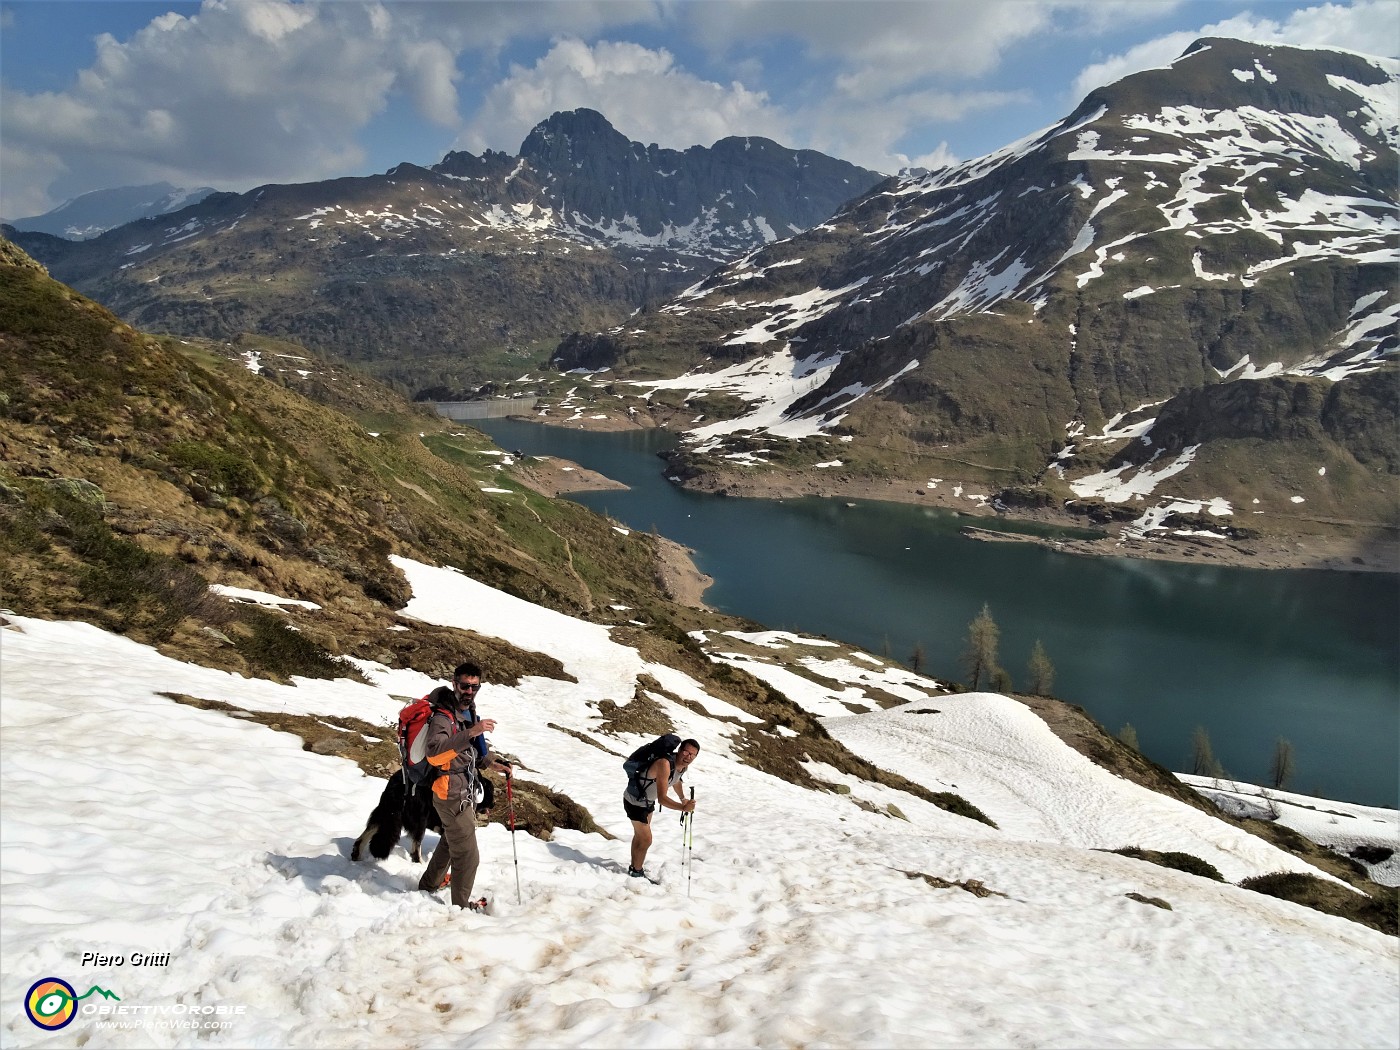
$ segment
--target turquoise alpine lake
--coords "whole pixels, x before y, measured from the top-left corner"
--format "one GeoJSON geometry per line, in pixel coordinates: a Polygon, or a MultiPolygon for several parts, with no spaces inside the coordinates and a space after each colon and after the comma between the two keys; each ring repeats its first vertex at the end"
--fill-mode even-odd
{"type": "Polygon", "coordinates": [[[566,458],[630,486],[627,491],[583,492],[567,497],[638,530],[654,530],[693,549],[697,566],[715,579],[704,600],[716,609],[778,629],[838,639],[907,664],[917,647],[923,652],[925,674],[957,681],[969,623],[986,604],[1000,629],[1000,662],[1023,689],[1030,652],[1039,639],[1055,668],[1053,695],[1082,707],[1112,734],[1131,723],[1144,754],[1170,769],[1191,771],[1195,728],[1205,728],[1216,758],[1231,777],[1271,786],[1270,769],[1279,737],[1293,745],[1294,772],[1285,789],[1320,797],[1397,808],[1400,791],[1400,575],[1252,569],[1061,553],[1038,544],[977,542],[959,534],[964,525],[988,526],[989,519],[910,505],[812,498],[772,500],[726,498],[690,492],[666,480],[658,454],[676,440],[668,431],[587,432],[505,418],[474,423],[504,449],[566,458]]]}

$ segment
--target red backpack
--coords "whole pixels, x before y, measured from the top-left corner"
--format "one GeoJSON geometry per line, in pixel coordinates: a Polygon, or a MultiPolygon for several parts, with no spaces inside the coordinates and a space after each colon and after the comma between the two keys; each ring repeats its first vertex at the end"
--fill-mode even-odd
{"type": "Polygon", "coordinates": [[[398,721],[398,744],[405,778],[410,784],[419,785],[428,783],[437,778],[438,772],[426,759],[426,727],[432,711],[427,695],[401,709],[398,721]]]}

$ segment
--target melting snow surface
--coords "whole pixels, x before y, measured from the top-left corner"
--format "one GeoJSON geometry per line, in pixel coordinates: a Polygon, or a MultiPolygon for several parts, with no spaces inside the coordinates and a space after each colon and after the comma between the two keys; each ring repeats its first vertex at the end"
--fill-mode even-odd
{"type": "Polygon", "coordinates": [[[210,584],[208,589],[212,593],[229,598],[230,600],[273,607],[297,607],[310,610],[322,608],[318,604],[303,600],[280,597],[266,592],[217,584],[210,584]]]}
{"type": "MultiPolygon", "coordinates": [[[[995,828],[809,759],[805,771],[831,790],[802,789],[739,760],[740,734],[791,739],[706,691],[702,684],[611,639],[608,628],[528,604],[453,571],[395,557],[414,594],[402,618],[478,632],[557,657],[574,682],[525,674],[514,687],[487,682],[478,703],[497,723],[493,746],[518,758],[521,778],[538,779],[583,805],[613,837],[559,830],[546,842],[496,823],[481,829],[477,890],[492,901],[487,915],[458,912],[415,888],[422,869],[399,848],[384,862],[350,863],[346,853],[384,787],[347,759],[305,751],[298,736],[165,698],[170,691],[273,714],[352,717],[387,726],[404,698],[438,684],[424,674],[357,661],[370,683],[297,679],[287,686],[186,664],[91,626],[12,617],[3,632],[3,841],[6,1044],[32,1045],[36,1032],[17,1004],[43,975],[111,990],[139,1025],[120,1030],[81,1014],[59,1043],[92,1047],[205,1043],[206,1035],[142,1025],[158,1009],[226,1007],[231,1026],[209,1045],[742,1046],[1051,1046],[1392,1046],[1400,1026],[1396,939],[1281,900],[1102,851],[1129,846],[1194,854],[1231,879],[1312,868],[1238,828],[1109,774],[1066,746],[1019,702],[991,693],[940,695],[936,683],[867,656],[841,657],[824,641],[769,634],[772,644],[803,645],[808,679],[748,654],[723,657],[780,686],[858,756],[928,787],[961,795],[996,822],[995,828]],[[702,744],[687,781],[699,802],[688,852],[675,819],[659,818],[648,862],[657,885],[624,876],[630,828],[621,807],[622,757],[645,738],[608,733],[598,701],[631,702],[642,677],[663,717],[702,744]],[[75,747],[72,699],[51,684],[86,677],[103,666],[104,688],[85,695],[82,716],[101,727],[102,747],[75,747]],[[88,951],[171,953],[169,967],[79,963],[88,951]],[[942,960],[935,979],[910,960],[942,960]],[[1170,912],[1129,898],[1131,893],[1171,904],[1170,912]]],[[[1356,821],[1394,818],[1318,801],[1356,821]]]]}

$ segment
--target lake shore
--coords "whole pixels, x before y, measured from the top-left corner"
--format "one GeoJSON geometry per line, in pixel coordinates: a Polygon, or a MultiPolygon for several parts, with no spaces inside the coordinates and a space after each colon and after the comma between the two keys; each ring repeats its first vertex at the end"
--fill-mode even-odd
{"type": "Polygon", "coordinates": [[[1242,539],[1203,534],[1175,535],[1164,530],[1140,536],[1122,535],[1121,526],[1110,525],[1101,539],[1045,537],[996,531],[998,520],[1032,522],[1064,529],[1085,529],[1085,520],[1051,508],[1002,512],[993,509],[952,481],[930,490],[909,479],[867,479],[825,474],[795,476],[773,472],[747,476],[737,471],[707,474],[681,483],[687,488],[731,497],[781,499],[807,497],[868,500],[935,507],[968,516],[970,526],[996,534],[969,538],[1029,542],[1077,555],[1166,560],[1174,562],[1274,569],[1313,569],[1360,572],[1400,572],[1400,540],[1334,532],[1285,536],[1261,536],[1242,539]]]}
{"type": "Polygon", "coordinates": [[[669,598],[679,604],[693,609],[709,609],[703,598],[705,591],[715,582],[712,577],[700,571],[693,561],[694,550],[665,537],[657,537],[657,572],[658,580],[669,598]]]}
{"type": "MultiPolygon", "coordinates": [[[[1124,534],[1121,524],[1106,525],[1104,537],[1096,539],[1045,537],[1000,533],[997,538],[1040,544],[1065,553],[1089,556],[1146,559],[1264,569],[1312,569],[1332,571],[1400,573],[1400,536],[1393,530],[1335,521],[1315,522],[1315,529],[1292,519],[1270,521],[1247,540],[1198,532],[1184,535],[1158,530],[1140,536],[1124,534]]],[[[990,493],[950,479],[931,489],[921,478],[865,478],[819,469],[799,474],[769,469],[756,473],[742,469],[709,472],[680,482],[688,490],[729,497],[784,500],[805,497],[888,502],[935,507],[968,516],[970,525],[995,532],[998,519],[1033,522],[1061,529],[1086,529],[1085,520],[1053,508],[994,510],[985,502],[990,493]]],[[[648,428],[657,424],[649,418],[608,416],[560,418],[532,415],[521,419],[550,426],[597,431],[615,431],[648,428]]],[[[573,464],[574,470],[554,469],[558,489],[546,495],[625,486],[573,464]]]]}
{"type": "MultiPolygon", "coordinates": [[[[575,492],[594,491],[627,490],[629,486],[566,459],[550,456],[527,456],[518,462],[514,476],[523,484],[541,494],[552,498],[575,492]]],[[[656,579],[671,600],[690,608],[708,609],[702,596],[715,580],[698,569],[693,560],[694,550],[665,537],[656,537],[657,547],[656,579]]]]}
{"type": "Polygon", "coordinates": [[[514,475],[520,482],[540,494],[551,498],[575,492],[590,491],[627,490],[629,486],[566,459],[549,456],[526,456],[518,462],[514,475]]]}

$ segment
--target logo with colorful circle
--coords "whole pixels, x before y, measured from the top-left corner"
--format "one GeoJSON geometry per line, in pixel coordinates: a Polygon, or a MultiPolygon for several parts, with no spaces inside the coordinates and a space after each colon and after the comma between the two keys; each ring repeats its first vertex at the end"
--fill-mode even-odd
{"type": "Polygon", "coordinates": [[[50,977],[36,982],[30,989],[26,997],[25,1008],[29,1020],[39,1027],[51,1030],[62,1028],[71,1023],[76,1013],[76,993],[72,986],[61,979],[50,977]]]}
{"type": "Polygon", "coordinates": [[[48,1030],[59,1030],[72,1022],[77,1013],[77,1002],[95,993],[107,999],[121,999],[115,994],[94,985],[82,996],[77,996],[72,985],[61,979],[47,976],[31,986],[25,1000],[25,1009],[28,1019],[38,1027],[48,1030]]]}

